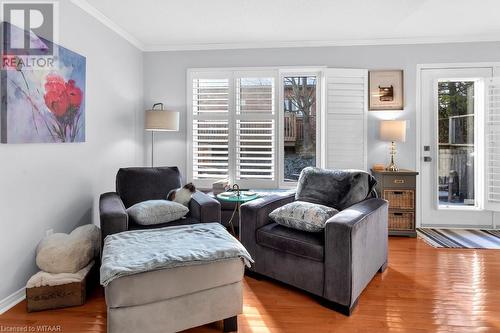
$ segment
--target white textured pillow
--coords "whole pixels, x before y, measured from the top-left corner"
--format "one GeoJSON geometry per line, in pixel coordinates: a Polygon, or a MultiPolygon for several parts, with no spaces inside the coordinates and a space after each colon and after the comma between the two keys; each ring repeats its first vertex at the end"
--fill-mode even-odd
{"type": "Polygon", "coordinates": [[[172,201],[162,200],[150,200],[135,204],[127,209],[127,213],[132,217],[135,222],[141,225],[152,225],[171,222],[179,219],[185,216],[190,211],[187,207],[181,204],[172,201]]]}
{"type": "Polygon", "coordinates": [[[36,264],[41,270],[50,273],[76,273],[84,267],[88,265],[90,261],[99,256],[100,248],[100,230],[96,225],[89,224],[78,227],[69,234],[61,233],[56,233],[46,237],[39,243],[36,252],[36,264]]]}
{"type": "Polygon", "coordinates": [[[336,214],[338,210],[327,206],[301,201],[296,201],[278,208],[269,214],[269,217],[279,224],[287,227],[310,232],[320,232],[325,228],[325,224],[327,220],[336,214]]]}

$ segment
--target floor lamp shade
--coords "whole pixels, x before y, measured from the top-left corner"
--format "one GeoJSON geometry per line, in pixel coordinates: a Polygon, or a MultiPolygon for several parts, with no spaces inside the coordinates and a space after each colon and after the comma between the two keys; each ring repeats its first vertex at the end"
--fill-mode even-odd
{"type": "Polygon", "coordinates": [[[162,109],[160,110],[154,110],[154,106],[153,109],[145,111],[145,130],[151,132],[151,167],[155,166],[154,165],[154,133],[160,131],[179,131],[179,112],[167,111],[162,109]]]}
{"type": "Polygon", "coordinates": [[[147,110],[145,116],[145,130],[150,131],[179,131],[179,112],[170,111],[162,110],[147,110]]]}

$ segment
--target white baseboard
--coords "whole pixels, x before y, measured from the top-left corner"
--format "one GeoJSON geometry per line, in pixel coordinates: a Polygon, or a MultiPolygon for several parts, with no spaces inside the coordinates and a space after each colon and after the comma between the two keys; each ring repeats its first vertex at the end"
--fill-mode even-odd
{"type": "Polygon", "coordinates": [[[24,287],[17,291],[12,294],[1,300],[0,301],[0,315],[2,314],[22,301],[26,298],[26,294],[25,289],[24,287]]]}

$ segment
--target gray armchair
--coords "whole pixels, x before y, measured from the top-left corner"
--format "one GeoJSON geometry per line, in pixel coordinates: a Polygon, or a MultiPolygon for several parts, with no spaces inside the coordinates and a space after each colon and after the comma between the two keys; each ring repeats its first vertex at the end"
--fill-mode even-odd
{"type": "Polygon", "coordinates": [[[388,229],[387,231],[388,205],[385,200],[374,198],[372,192],[375,181],[371,175],[361,171],[336,171],[307,168],[301,175],[296,194],[276,195],[261,198],[242,205],[241,210],[241,241],[255,260],[255,264],[248,271],[269,277],[299,288],[319,297],[323,304],[349,316],[355,307],[360,295],[376,273],[384,271],[387,265],[388,229]],[[268,215],[275,209],[297,199],[336,207],[340,211],[327,221],[324,232],[306,232],[286,227],[273,222],[268,215]]]}
{"type": "Polygon", "coordinates": [[[165,199],[170,190],[181,187],[181,176],[177,167],[158,167],[154,168],[144,167],[135,167],[131,168],[120,168],[116,177],[116,192],[109,192],[101,195],[99,205],[102,240],[108,235],[128,230],[151,228],[209,222],[221,222],[221,215],[220,205],[218,201],[201,192],[194,193],[189,205],[189,213],[187,217],[169,223],[150,226],[139,225],[128,216],[126,209],[135,204],[146,200],[165,199]]]}

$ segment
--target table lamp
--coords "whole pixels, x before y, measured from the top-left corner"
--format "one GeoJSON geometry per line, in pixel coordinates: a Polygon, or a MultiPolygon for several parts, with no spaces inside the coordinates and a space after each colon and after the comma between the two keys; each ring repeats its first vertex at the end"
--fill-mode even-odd
{"type": "Polygon", "coordinates": [[[396,142],[405,142],[406,136],[406,121],[402,120],[385,120],[380,122],[380,139],[384,141],[391,141],[391,146],[390,151],[391,159],[390,163],[386,168],[387,171],[398,171],[399,169],[395,164],[396,146],[396,142]]]}
{"type": "Polygon", "coordinates": [[[155,103],[151,110],[145,110],[145,130],[151,132],[151,166],[154,167],[154,133],[160,131],[179,131],[179,112],[169,111],[163,109],[163,103],[155,103]],[[157,105],[161,108],[156,109],[157,105]]]}

